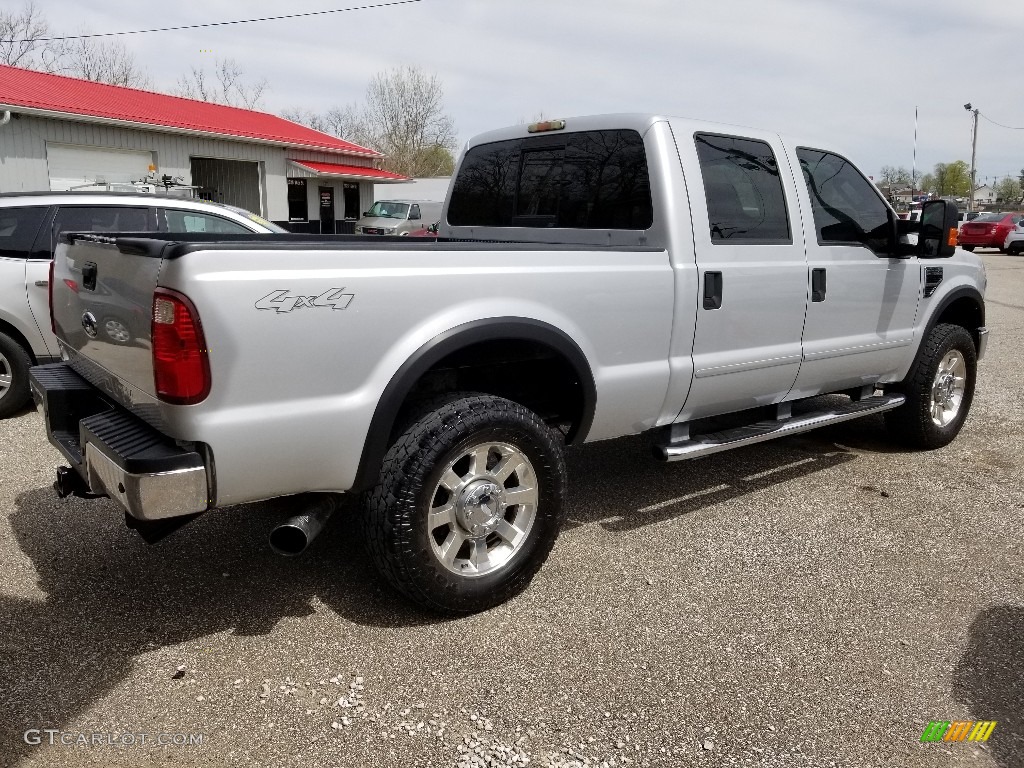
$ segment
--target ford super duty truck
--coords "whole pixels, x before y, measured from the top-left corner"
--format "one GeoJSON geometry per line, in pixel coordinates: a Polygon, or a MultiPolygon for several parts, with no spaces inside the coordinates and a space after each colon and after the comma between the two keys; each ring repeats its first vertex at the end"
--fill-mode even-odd
{"type": "Polygon", "coordinates": [[[551,121],[486,133],[467,144],[446,201],[437,241],[373,237],[66,234],[53,262],[51,314],[64,362],[33,368],[32,387],[50,438],[70,464],[58,469],[58,492],[108,496],[124,507],[129,525],[151,540],[208,509],[299,494],[309,508],[271,534],[275,549],[295,553],[317,534],[341,493],[359,495],[365,543],[384,576],[407,596],[438,611],[467,612],[495,605],[526,585],[549,553],[563,520],[566,489],[565,446],[647,432],[660,461],[687,459],[881,412],[894,439],[923,449],[942,447],[957,436],[972,404],[977,362],[985,351],[985,271],[979,258],[956,247],[957,210],[944,200],[925,204],[921,222],[900,221],[872,183],[846,157],[816,142],[793,141],[765,131],[651,115],[615,115],[551,121]],[[129,345],[112,343],[96,327],[109,302],[134,305],[152,321],[129,345]]]}

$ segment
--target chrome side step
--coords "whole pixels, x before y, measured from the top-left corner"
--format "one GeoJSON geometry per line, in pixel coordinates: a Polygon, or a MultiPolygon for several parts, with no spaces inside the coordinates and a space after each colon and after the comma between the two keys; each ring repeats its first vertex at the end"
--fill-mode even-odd
{"type": "Polygon", "coordinates": [[[885,394],[867,397],[833,409],[812,412],[779,420],[768,420],[719,432],[700,435],[693,438],[655,445],[655,455],[663,461],[675,461],[695,458],[768,440],[804,432],[820,427],[890,410],[898,407],[906,401],[902,394],[885,394]]]}

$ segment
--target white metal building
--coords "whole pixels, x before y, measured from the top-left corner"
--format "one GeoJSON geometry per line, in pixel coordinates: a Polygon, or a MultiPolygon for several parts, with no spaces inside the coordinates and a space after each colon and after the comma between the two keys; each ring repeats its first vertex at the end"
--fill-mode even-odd
{"type": "Polygon", "coordinates": [[[0,192],[64,190],[91,184],[138,181],[148,176],[171,177],[196,187],[200,197],[246,208],[295,231],[330,232],[351,231],[351,225],[374,201],[374,184],[404,182],[409,179],[379,169],[381,154],[270,114],[0,65],[0,192]]]}

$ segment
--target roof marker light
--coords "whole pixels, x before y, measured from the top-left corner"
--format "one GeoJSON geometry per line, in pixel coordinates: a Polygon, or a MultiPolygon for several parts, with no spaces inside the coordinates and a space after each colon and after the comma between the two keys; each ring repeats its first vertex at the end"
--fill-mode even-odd
{"type": "Polygon", "coordinates": [[[530,133],[544,132],[564,129],[566,125],[565,120],[549,120],[530,124],[527,128],[530,133]]]}

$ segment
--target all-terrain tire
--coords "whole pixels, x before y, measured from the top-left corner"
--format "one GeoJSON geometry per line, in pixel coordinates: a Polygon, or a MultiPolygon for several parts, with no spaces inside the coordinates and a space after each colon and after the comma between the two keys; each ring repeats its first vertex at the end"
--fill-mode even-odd
{"type": "Polygon", "coordinates": [[[893,389],[906,395],[906,404],[886,413],[886,423],[889,434],[894,440],[914,448],[931,449],[942,447],[950,443],[960,431],[972,404],[976,379],[977,357],[973,339],[966,329],[958,325],[941,324],[933,328],[923,343],[906,379],[893,389]],[[962,391],[953,406],[943,408],[943,403],[953,403],[952,399],[947,400],[945,387],[957,388],[956,379],[962,379],[962,391]]]}
{"type": "Polygon", "coordinates": [[[0,333],[0,380],[0,418],[6,418],[21,410],[30,399],[29,370],[32,364],[30,356],[20,344],[7,335],[0,333]]]}
{"type": "Polygon", "coordinates": [[[457,393],[416,418],[398,436],[385,456],[377,483],[363,495],[362,525],[365,544],[377,568],[396,589],[425,608],[444,613],[463,614],[484,610],[504,602],[525,588],[548,556],[564,521],[563,498],[568,480],[560,436],[529,409],[506,399],[483,394],[457,393]],[[504,520],[526,528],[513,545],[496,533],[470,533],[467,526],[490,513],[479,510],[505,510],[481,524],[481,531],[504,520]],[[496,498],[530,491],[534,503],[503,506],[486,495],[483,507],[470,504],[482,494],[475,491],[490,483],[496,498]],[[489,472],[500,472],[500,462],[514,457],[518,467],[497,489],[489,472]],[[448,504],[461,510],[461,518],[452,511],[452,522],[438,528],[436,511],[448,504]],[[470,536],[453,555],[447,566],[439,550],[450,542],[461,542],[460,536],[470,536]],[[477,545],[486,558],[474,562],[477,545]],[[483,464],[472,454],[484,454],[483,464]],[[448,484],[460,489],[449,491],[448,484]]]}

